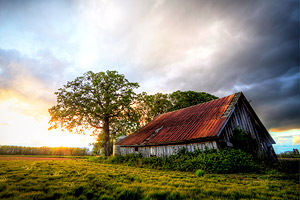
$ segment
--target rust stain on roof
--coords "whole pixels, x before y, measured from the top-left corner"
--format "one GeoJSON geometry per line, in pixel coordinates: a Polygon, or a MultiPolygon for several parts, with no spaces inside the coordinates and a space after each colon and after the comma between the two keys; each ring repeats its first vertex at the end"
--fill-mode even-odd
{"type": "Polygon", "coordinates": [[[197,139],[215,137],[225,121],[226,121],[227,117],[222,117],[222,116],[235,95],[236,94],[232,94],[232,95],[215,100],[205,103],[178,110],[160,115],[140,129],[137,132],[130,135],[125,138],[117,143],[117,145],[153,145],[163,143],[167,143],[178,142],[197,139]]]}

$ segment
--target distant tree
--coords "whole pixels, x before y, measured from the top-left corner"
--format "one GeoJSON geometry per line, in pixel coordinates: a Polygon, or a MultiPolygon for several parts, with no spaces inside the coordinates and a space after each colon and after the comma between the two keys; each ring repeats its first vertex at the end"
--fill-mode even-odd
{"type": "Polygon", "coordinates": [[[171,110],[173,106],[169,98],[169,94],[167,94],[157,93],[153,95],[149,95],[148,96],[146,92],[144,92],[138,95],[138,102],[136,108],[136,109],[139,114],[140,120],[140,124],[144,125],[152,120],[157,116],[161,114],[165,113],[171,110]]]}
{"type": "Polygon", "coordinates": [[[92,155],[98,155],[102,153],[103,149],[103,145],[102,145],[104,141],[104,137],[103,137],[104,135],[103,134],[99,134],[97,137],[95,142],[90,144],[91,145],[93,146],[92,150],[91,154],[92,152],[92,155]]]}
{"type": "Polygon", "coordinates": [[[80,148],[76,147],[78,148],[71,148],[71,154],[69,155],[76,156],[84,156],[88,155],[88,149],[86,148],[80,148]]]}
{"type": "Polygon", "coordinates": [[[136,117],[135,111],[132,107],[134,103],[135,97],[134,89],[139,87],[138,83],[128,81],[125,76],[114,71],[110,71],[95,73],[90,71],[72,81],[68,83],[61,88],[55,93],[57,97],[57,105],[49,109],[51,119],[49,122],[51,125],[49,129],[55,128],[53,129],[59,128],[79,133],[83,133],[87,128],[93,131],[95,135],[103,134],[104,139],[103,144],[105,157],[111,155],[111,139],[121,130],[124,123],[130,125],[127,127],[138,127],[138,123],[133,121],[136,117]]]}
{"type": "Polygon", "coordinates": [[[178,90],[170,94],[170,100],[172,103],[172,111],[188,107],[213,100],[217,99],[219,98],[215,96],[208,93],[203,92],[187,91],[182,91],[178,90]]]}
{"type": "Polygon", "coordinates": [[[155,117],[164,113],[184,108],[188,107],[213,100],[219,98],[215,96],[208,93],[203,92],[187,91],[181,91],[179,90],[172,93],[168,94],[157,93],[153,95],[149,95],[144,92],[138,95],[138,99],[137,110],[140,115],[140,124],[144,124],[149,122],[155,118],[155,117]]]}
{"type": "Polygon", "coordinates": [[[50,153],[50,148],[46,146],[41,147],[39,148],[40,150],[41,155],[49,155],[50,153]]]}
{"type": "Polygon", "coordinates": [[[294,155],[298,155],[299,157],[299,150],[297,149],[293,149],[293,153],[294,155]]]}
{"type": "Polygon", "coordinates": [[[293,149],[293,151],[287,151],[283,152],[278,155],[279,158],[299,158],[299,150],[297,149],[293,149]]]}

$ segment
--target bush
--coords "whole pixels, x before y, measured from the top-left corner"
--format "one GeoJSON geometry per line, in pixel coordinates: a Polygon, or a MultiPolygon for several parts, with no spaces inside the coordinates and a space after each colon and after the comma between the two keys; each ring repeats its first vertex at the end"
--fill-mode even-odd
{"type": "Polygon", "coordinates": [[[166,157],[151,157],[147,158],[143,157],[139,154],[130,154],[123,156],[118,155],[107,159],[101,160],[100,162],[115,164],[125,164],[129,166],[140,167],[155,169],[169,170],[184,171],[195,171],[200,169],[208,173],[225,173],[248,172],[256,172],[260,169],[258,165],[254,160],[252,155],[241,150],[228,148],[227,149],[217,150],[207,150],[203,152],[202,151],[188,152],[184,149],[179,151],[177,154],[166,157]]]}
{"type": "Polygon", "coordinates": [[[238,127],[233,130],[233,134],[231,138],[230,139],[231,142],[236,149],[240,149],[245,152],[252,154],[253,156],[257,156],[256,149],[258,146],[258,145],[255,139],[253,139],[250,133],[238,127]]]}
{"type": "Polygon", "coordinates": [[[273,169],[277,170],[277,171],[289,174],[294,174],[299,173],[299,159],[293,159],[283,158],[279,158],[278,162],[277,163],[273,163],[270,167],[270,163],[268,167],[272,170],[273,169]]]}
{"type": "Polygon", "coordinates": [[[196,175],[199,177],[203,176],[205,173],[203,170],[199,169],[196,171],[196,175]]]}

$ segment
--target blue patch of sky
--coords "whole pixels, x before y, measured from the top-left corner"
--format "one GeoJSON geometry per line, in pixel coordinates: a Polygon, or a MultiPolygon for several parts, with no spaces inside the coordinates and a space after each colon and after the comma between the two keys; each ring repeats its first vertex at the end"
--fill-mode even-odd
{"type": "Polygon", "coordinates": [[[19,31],[16,27],[11,24],[4,24],[0,30],[0,45],[2,49],[11,50],[16,50],[20,52],[20,53],[24,55],[33,56],[33,53],[37,51],[39,49],[33,39],[34,35],[32,32],[23,31],[19,31]]]}
{"type": "Polygon", "coordinates": [[[71,12],[72,8],[64,1],[54,1],[51,3],[35,3],[30,1],[25,3],[15,4],[14,6],[8,5],[6,10],[0,13],[0,47],[3,49],[13,49],[18,51],[23,55],[31,57],[35,57],[40,50],[50,50],[57,58],[69,58],[70,56],[68,51],[74,49],[75,46],[69,45],[70,35],[74,30],[75,19],[71,12]]]}
{"type": "Polygon", "coordinates": [[[297,129],[291,129],[293,130],[278,132],[270,132],[270,133],[277,144],[272,144],[276,154],[278,154],[287,151],[291,151],[294,149],[298,149],[300,152],[300,145],[298,144],[294,144],[293,141],[294,137],[296,137],[300,136],[300,131],[297,129]]]}
{"type": "Polygon", "coordinates": [[[273,145],[274,150],[276,154],[278,154],[282,153],[286,151],[293,151],[293,149],[298,149],[300,152],[300,145],[288,145],[280,144],[277,144],[273,145]]]}

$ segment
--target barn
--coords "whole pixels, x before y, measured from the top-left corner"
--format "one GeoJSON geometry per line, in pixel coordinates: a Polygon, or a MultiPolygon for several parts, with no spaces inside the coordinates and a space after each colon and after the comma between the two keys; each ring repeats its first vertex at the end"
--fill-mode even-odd
{"type": "Polygon", "coordinates": [[[136,132],[122,139],[115,144],[114,149],[114,154],[124,155],[126,154],[139,153],[146,157],[155,156],[160,157],[174,154],[180,149],[184,147],[187,151],[193,151],[197,149],[203,150],[208,149],[220,149],[233,146],[232,142],[232,138],[235,128],[241,129],[250,136],[254,142],[254,148],[259,158],[264,159],[273,160],[277,158],[272,146],[275,142],[270,135],[262,123],[245,97],[241,91],[226,97],[167,113],[160,115],[140,129],[136,132]]]}

